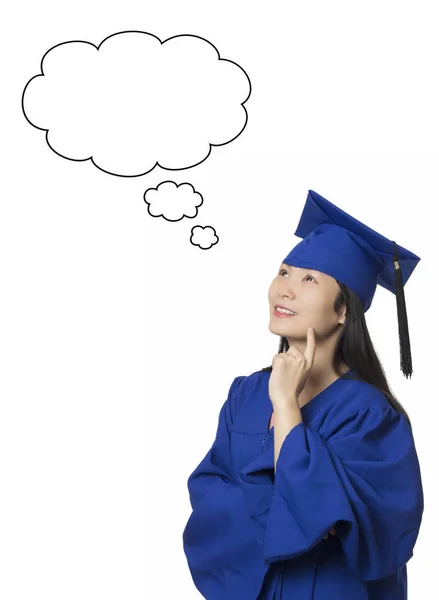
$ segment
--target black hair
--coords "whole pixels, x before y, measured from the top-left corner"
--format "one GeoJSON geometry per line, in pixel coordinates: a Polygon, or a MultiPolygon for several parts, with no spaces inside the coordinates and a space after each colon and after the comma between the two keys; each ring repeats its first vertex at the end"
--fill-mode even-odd
{"type": "MultiPolygon", "coordinates": [[[[383,368],[374,348],[368,331],[362,302],[355,293],[336,279],[340,289],[339,293],[334,302],[334,311],[339,313],[343,305],[346,305],[346,317],[337,340],[333,361],[333,368],[337,374],[345,379],[358,380],[364,381],[374,386],[383,393],[391,406],[397,411],[404,415],[410,427],[411,423],[406,411],[393,394],[388,384],[383,368]],[[344,362],[355,374],[344,375],[341,367],[344,362]]],[[[289,348],[288,340],[281,335],[278,353],[286,352],[289,348]]],[[[272,370],[272,365],[260,370],[264,371],[272,370]]]]}

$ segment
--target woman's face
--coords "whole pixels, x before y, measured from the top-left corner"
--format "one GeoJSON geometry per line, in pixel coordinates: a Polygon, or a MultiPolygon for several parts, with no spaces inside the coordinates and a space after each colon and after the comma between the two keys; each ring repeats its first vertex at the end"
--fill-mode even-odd
{"type": "Polygon", "coordinates": [[[269,301],[270,317],[269,328],[272,333],[285,337],[290,340],[307,338],[307,327],[313,327],[317,338],[325,338],[332,335],[340,323],[344,323],[344,305],[339,315],[335,313],[333,306],[340,289],[335,279],[328,275],[316,270],[296,267],[282,263],[276,276],[271,283],[269,290],[269,301]],[[274,310],[277,303],[297,313],[296,315],[288,317],[279,317],[274,314],[274,310]]]}

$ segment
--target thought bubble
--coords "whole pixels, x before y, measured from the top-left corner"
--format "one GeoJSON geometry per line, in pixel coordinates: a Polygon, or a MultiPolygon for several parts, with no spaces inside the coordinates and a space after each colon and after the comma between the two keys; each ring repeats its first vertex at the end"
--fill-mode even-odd
{"type": "Polygon", "coordinates": [[[198,207],[202,205],[203,199],[200,193],[196,192],[190,183],[183,183],[178,185],[172,181],[164,181],[155,188],[150,188],[145,191],[144,196],[144,200],[148,207],[148,213],[154,217],[163,217],[165,220],[174,222],[185,218],[195,218],[198,214],[198,207]]]}
{"type": "Polygon", "coordinates": [[[91,160],[96,167],[107,173],[124,177],[136,177],[146,174],[157,166],[170,170],[181,170],[200,164],[209,156],[212,146],[220,146],[231,142],[241,134],[247,124],[247,112],[244,105],[251,93],[251,82],[244,70],[233,61],[221,58],[217,49],[202,37],[191,35],[177,35],[163,41],[150,33],[139,31],[125,31],[108,36],[97,46],[87,41],[69,41],[54,46],[41,59],[41,73],[31,78],[23,90],[22,107],[25,117],[35,127],[46,131],[46,143],[58,155],[73,161],[91,160]]]}
{"type": "Polygon", "coordinates": [[[203,227],[196,225],[191,230],[191,235],[190,242],[204,250],[210,249],[214,245],[218,243],[219,239],[214,228],[210,226],[203,227]]]}

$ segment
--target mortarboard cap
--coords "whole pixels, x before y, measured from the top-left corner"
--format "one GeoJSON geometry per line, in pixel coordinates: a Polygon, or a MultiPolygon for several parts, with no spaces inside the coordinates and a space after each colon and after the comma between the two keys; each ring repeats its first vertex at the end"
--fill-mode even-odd
{"type": "Polygon", "coordinates": [[[406,377],[412,374],[409,333],[404,293],[403,288],[421,258],[378,233],[339,208],[314,191],[310,189],[295,235],[303,239],[291,251],[283,262],[292,266],[314,269],[329,275],[341,282],[353,291],[363,303],[364,313],[369,309],[378,284],[396,295],[400,344],[401,368],[406,377]]]}

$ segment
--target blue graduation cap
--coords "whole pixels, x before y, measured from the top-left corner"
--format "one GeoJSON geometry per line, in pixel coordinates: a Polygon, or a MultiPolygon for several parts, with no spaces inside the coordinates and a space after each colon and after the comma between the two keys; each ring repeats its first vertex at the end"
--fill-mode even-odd
{"type": "Polygon", "coordinates": [[[403,288],[421,258],[378,233],[339,208],[314,191],[309,189],[306,201],[295,235],[303,239],[291,251],[283,262],[289,265],[317,270],[329,275],[341,282],[353,291],[361,301],[365,312],[369,309],[378,284],[396,295],[401,359],[401,369],[406,377],[411,376],[412,370],[408,325],[404,292],[403,288]]]}

